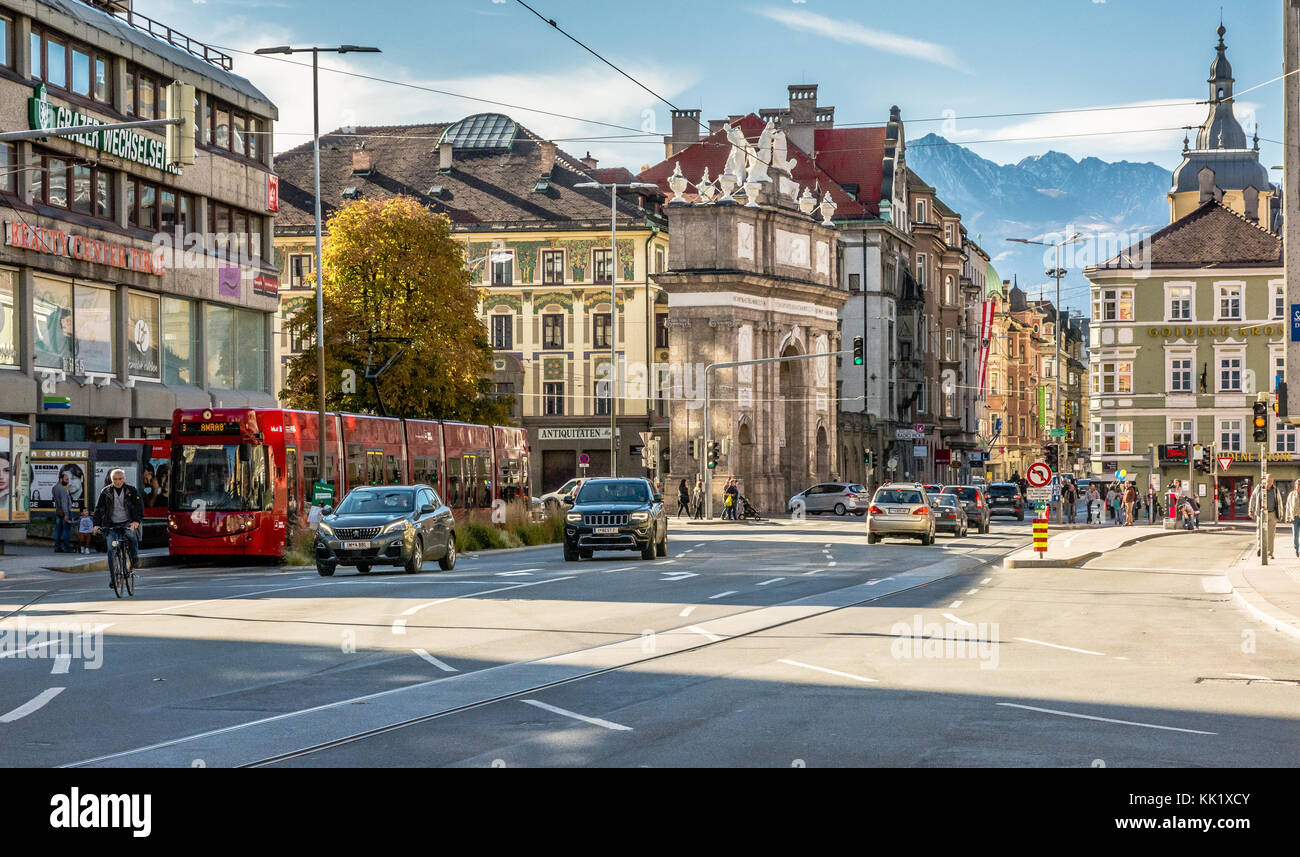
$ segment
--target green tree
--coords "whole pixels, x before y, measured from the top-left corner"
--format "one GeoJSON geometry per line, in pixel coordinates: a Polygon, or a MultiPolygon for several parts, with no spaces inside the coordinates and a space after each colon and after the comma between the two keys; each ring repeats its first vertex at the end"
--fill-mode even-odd
{"type": "MultiPolygon", "coordinates": [[[[326,388],[327,409],[357,413],[380,413],[380,404],[372,384],[364,379],[371,337],[407,338],[410,343],[376,342],[370,359],[375,371],[400,349],[405,349],[377,381],[389,415],[508,424],[512,400],[492,396],[492,350],[477,312],[482,292],[471,285],[462,246],[450,234],[448,220],[406,196],[383,201],[359,200],[342,207],[328,222],[328,239],[323,249],[326,388]]],[[[289,407],[314,410],[318,407],[317,358],[314,344],[290,361],[281,400],[289,407]]],[[[316,302],[313,296],[288,322],[307,331],[315,331],[316,302]]]]}

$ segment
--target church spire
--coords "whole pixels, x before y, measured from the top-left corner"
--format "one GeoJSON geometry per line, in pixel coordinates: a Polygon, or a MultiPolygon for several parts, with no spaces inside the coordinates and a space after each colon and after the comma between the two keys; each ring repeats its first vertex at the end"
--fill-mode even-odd
{"type": "Polygon", "coordinates": [[[1246,135],[1233,112],[1233,79],[1231,66],[1226,56],[1226,46],[1224,39],[1226,29],[1221,22],[1217,30],[1218,41],[1208,80],[1210,111],[1198,134],[1197,150],[1224,149],[1247,149],[1246,135]]]}

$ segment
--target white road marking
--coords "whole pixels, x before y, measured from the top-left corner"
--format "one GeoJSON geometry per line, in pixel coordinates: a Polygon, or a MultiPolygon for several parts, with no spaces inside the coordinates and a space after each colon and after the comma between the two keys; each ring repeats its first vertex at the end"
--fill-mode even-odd
{"type": "Polygon", "coordinates": [[[738,591],[732,590],[729,591],[725,591],[708,597],[711,600],[722,598],[736,593],[738,591]]]}
{"type": "Polygon", "coordinates": [[[786,579],[783,577],[778,577],[756,584],[759,586],[764,586],[786,579]]]}
{"type": "MultiPolygon", "coordinates": [[[[63,639],[57,638],[41,643],[32,644],[25,647],[23,649],[0,652],[0,658],[11,657],[18,657],[30,651],[34,651],[52,645],[57,645],[61,643],[63,639]]],[[[75,639],[83,638],[89,635],[99,634],[107,628],[112,627],[113,623],[108,623],[95,626],[92,630],[78,635],[75,639]]]]}
{"type": "Polygon", "coordinates": [[[962,605],[963,601],[961,600],[957,600],[950,605],[950,609],[957,609],[962,605]]]}
{"type": "Polygon", "coordinates": [[[697,573],[687,572],[669,572],[663,574],[661,578],[661,582],[675,582],[686,579],[690,577],[699,576],[697,573]]]}
{"type": "Polygon", "coordinates": [[[968,622],[957,617],[950,613],[944,613],[943,616],[953,622],[960,625],[973,627],[974,623],[968,622]]]}
{"type": "Polygon", "coordinates": [[[634,731],[630,727],[599,718],[589,717],[535,700],[526,699],[522,702],[554,713],[614,731],[634,731]]]}
{"type": "Polygon", "coordinates": [[[35,698],[5,714],[0,717],[0,722],[7,723],[15,721],[35,712],[44,706],[65,689],[61,687],[52,687],[44,691],[35,698]]]}
{"type": "Polygon", "coordinates": [[[688,626],[687,629],[688,630],[706,637],[707,638],[712,641],[719,641],[723,639],[722,637],[706,631],[696,626],[688,626]]]}
{"type": "Polygon", "coordinates": [[[832,561],[832,562],[827,563],[827,567],[835,567],[837,566],[837,562],[832,561]]]}
{"type": "Polygon", "coordinates": [[[1064,650],[1091,655],[1100,656],[1104,656],[1104,653],[1045,642],[1027,638],[1023,638],[1017,637],[1016,640],[1033,644],[1064,650]]]}
{"type": "Polygon", "coordinates": [[[531,572],[527,571],[510,571],[508,572],[504,572],[496,573],[496,576],[531,576],[531,572]]]}
{"type": "Polygon", "coordinates": [[[675,564],[676,560],[668,559],[670,560],[665,560],[654,563],[657,565],[675,564]]]}
{"type": "Polygon", "coordinates": [[[980,581],[980,585],[986,585],[992,581],[992,577],[988,577],[980,581]]]}
{"type": "Polygon", "coordinates": [[[692,611],[697,607],[694,605],[684,608],[679,614],[680,617],[685,617],[689,616],[692,611]]]}
{"type": "Polygon", "coordinates": [[[1112,656],[1117,660],[1129,660],[1129,658],[1121,656],[1112,656]]]}
{"type": "Polygon", "coordinates": [[[609,569],[603,569],[601,573],[612,573],[632,568],[632,566],[625,566],[609,569]]]}
{"type": "Polygon", "coordinates": [[[70,668],[71,658],[71,653],[61,653],[56,658],[51,673],[55,675],[63,674],[67,674],[70,668]]]}
{"type": "Polygon", "coordinates": [[[426,608],[455,600],[506,591],[513,589],[522,588],[573,579],[573,575],[545,580],[511,585],[483,591],[444,598],[424,603],[407,609],[398,615],[407,616],[412,615],[426,608]]]}
{"type": "Polygon", "coordinates": [[[780,663],[791,665],[824,673],[868,683],[876,683],[878,680],[872,678],[855,675],[835,670],[791,660],[787,659],[780,659],[780,663]]]}
{"type": "Polygon", "coordinates": [[[696,548],[703,547],[707,543],[700,543],[693,546],[696,548]]]}
{"type": "Polygon", "coordinates": [[[420,648],[416,648],[411,650],[420,657],[444,672],[458,672],[458,670],[433,656],[424,649],[420,648]]]}
{"type": "Polygon", "coordinates": [[[801,576],[809,576],[817,574],[821,569],[815,569],[805,573],[801,576]]]}
{"type": "Polygon", "coordinates": [[[1030,706],[1011,703],[995,703],[1000,706],[1010,707],[1068,717],[1125,725],[1203,735],[1216,735],[1219,733],[1198,730],[1114,719],[1030,706]]]}
{"type": "Polygon", "coordinates": [[[1273,681],[1271,678],[1262,676],[1246,674],[1232,673],[1226,673],[1227,676],[1262,681],[1273,681]]]}
{"type": "Polygon", "coordinates": [[[978,593],[980,589],[976,588],[971,588],[973,589],[968,590],[967,595],[973,595],[978,593]]]}
{"type": "Polygon", "coordinates": [[[406,631],[406,626],[407,620],[403,619],[397,619],[392,624],[392,633],[395,635],[405,635],[406,631]]]}
{"type": "Polygon", "coordinates": [[[866,583],[866,585],[876,585],[883,582],[894,580],[892,576],[879,579],[871,580],[866,583]]]}

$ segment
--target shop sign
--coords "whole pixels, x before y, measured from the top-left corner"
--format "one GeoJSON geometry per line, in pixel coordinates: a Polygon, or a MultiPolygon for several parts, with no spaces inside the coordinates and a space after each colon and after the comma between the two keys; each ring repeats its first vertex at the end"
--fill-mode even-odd
{"type": "Polygon", "coordinates": [[[1212,337],[1281,336],[1284,332],[1284,327],[1280,324],[1268,324],[1266,325],[1240,326],[1224,325],[1204,327],[1176,326],[1150,327],[1147,332],[1151,338],[1195,338],[1208,335],[1212,337]]]}
{"type": "Polygon", "coordinates": [[[279,199],[278,176],[269,172],[266,176],[266,210],[270,212],[279,212],[279,199]]]}
{"type": "Polygon", "coordinates": [[[5,221],[4,240],[6,245],[45,254],[68,257],[79,261],[96,263],[141,273],[164,276],[164,269],[156,263],[151,250],[135,248],[45,227],[34,227],[20,221],[5,221]]]}
{"type": "MultiPolygon", "coordinates": [[[[1242,463],[1243,462],[1260,462],[1259,454],[1254,452],[1229,452],[1220,454],[1220,459],[1226,458],[1230,458],[1232,462],[1242,463]]],[[[1271,452],[1266,454],[1265,460],[1269,462],[1289,462],[1297,460],[1297,455],[1290,453],[1271,452]]]]}
{"type": "Polygon", "coordinates": [[[538,428],[538,441],[596,440],[610,440],[612,431],[607,427],[574,427],[538,428]]]}
{"type": "MultiPolygon", "coordinates": [[[[181,169],[169,163],[166,144],[163,140],[146,136],[130,128],[92,131],[65,138],[117,157],[177,175],[181,175],[181,169]]],[[[35,95],[29,99],[29,120],[31,129],[44,131],[90,125],[104,125],[108,123],[67,107],[51,104],[47,99],[45,85],[41,83],[35,85],[35,95]]]]}
{"type": "Polygon", "coordinates": [[[255,295],[270,297],[278,297],[279,293],[278,286],[278,275],[259,273],[253,276],[252,281],[252,290],[255,295]]]}

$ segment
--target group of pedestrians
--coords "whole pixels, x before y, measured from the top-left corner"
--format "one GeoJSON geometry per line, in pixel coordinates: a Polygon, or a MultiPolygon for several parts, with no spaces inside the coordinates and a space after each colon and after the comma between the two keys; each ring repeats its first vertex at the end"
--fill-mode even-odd
{"type": "MultiPolygon", "coordinates": [[[[678,492],[678,504],[676,513],[679,518],[684,516],[695,519],[704,519],[704,486],[702,477],[698,477],[694,489],[690,488],[684,478],[680,481],[678,492]]],[[[734,477],[728,477],[723,490],[722,507],[722,520],[738,520],[738,512],[741,500],[738,485],[734,477]]]]}
{"type": "Polygon", "coordinates": [[[1258,556],[1266,549],[1270,558],[1274,558],[1275,534],[1276,524],[1280,521],[1290,523],[1292,528],[1293,546],[1296,556],[1300,559],[1300,480],[1294,483],[1291,491],[1284,497],[1275,484],[1273,475],[1265,475],[1264,483],[1256,488],[1249,501],[1248,513],[1251,519],[1259,523],[1262,515],[1263,532],[1262,545],[1256,547],[1258,556]]]}

